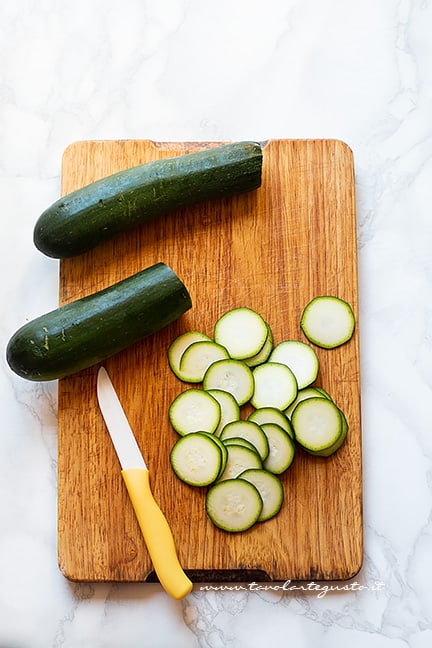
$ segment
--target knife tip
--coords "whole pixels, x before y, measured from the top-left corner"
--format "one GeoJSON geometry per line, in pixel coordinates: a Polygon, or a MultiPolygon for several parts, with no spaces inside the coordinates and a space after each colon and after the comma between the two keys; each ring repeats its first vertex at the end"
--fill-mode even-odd
{"type": "Polygon", "coordinates": [[[107,379],[108,377],[108,373],[104,366],[100,366],[98,370],[97,377],[98,382],[99,382],[104,379],[107,379]]]}

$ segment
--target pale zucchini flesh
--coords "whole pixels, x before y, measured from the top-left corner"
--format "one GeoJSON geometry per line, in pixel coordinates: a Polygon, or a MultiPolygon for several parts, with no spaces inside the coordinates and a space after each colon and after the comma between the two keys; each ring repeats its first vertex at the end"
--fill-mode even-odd
{"type": "Polygon", "coordinates": [[[267,324],[268,328],[268,332],[266,340],[261,350],[255,355],[251,357],[247,358],[243,360],[249,367],[254,367],[264,363],[268,360],[273,348],[273,335],[271,329],[267,324]]]}
{"type": "Polygon", "coordinates": [[[167,352],[169,365],[174,374],[181,380],[185,382],[189,382],[180,370],[180,364],[183,353],[189,346],[195,342],[202,341],[211,341],[210,337],[203,333],[202,332],[193,330],[185,332],[176,337],[170,345],[167,352]]]}
{"type": "Polygon", "coordinates": [[[211,364],[219,360],[228,359],[229,355],[225,348],[212,341],[196,341],[186,348],[180,360],[180,372],[184,377],[187,382],[198,383],[202,382],[206,371],[211,364]]]}
{"type": "Polygon", "coordinates": [[[229,479],[211,486],[206,497],[206,510],[207,514],[214,524],[223,530],[230,532],[238,532],[245,531],[253,526],[259,519],[263,506],[262,500],[256,487],[248,481],[240,479],[229,479]]]}
{"type": "Polygon", "coordinates": [[[274,423],[282,427],[293,439],[294,435],[291,424],[285,413],[278,409],[273,407],[263,407],[253,411],[248,417],[248,420],[256,423],[260,425],[267,423],[274,423]]]}
{"type": "Polygon", "coordinates": [[[257,451],[262,461],[266,459],[269,453],[269,445],[266,436],[258,424],[249,420],[238,420],[240,421],[235,421],[225,426],[220,436],[221,440],[224,441],[229,438],[236,437],[240,437],[245,439],[251,443],[257,451]]]}
{"type": "Polygon", "coordinates": [[[268,362],[255,368],[253,374],[255,388],[251,400],[251,405],[257,409],[264,407],[273,407],[284,411],[295,399],[298,391],[296,378],[291,370],[286,365],[272,362],[268,362]]]}
{"type": "Polygon", "coordinates": [[[227,424],[240,419],[240,408],[233,395],[228,392],[218,389],[208,389],[207,392],[217,400],[221,409],[221,414],[219,423],[214,435],[220,436],[223,429],[227,424]]]}
{"type": "Polygon", "coordinates": [[[269,358],[269,362],[275,362],[287,365],[295,375],[298,385],[298,389],[302,389],[310,385],[316,380],[319,369],[319,363],[317,355],[314,349],[309,345],[303,342],[295,340],[285,340],[277,345],[273,350],[269,358]]]}
{"type": "MultiPolygon", "coordinates": [[[[216,478],[219,478],[223,472],[225,468],[227,462],[228,456],[228,452],[226,447],[221,441],[214,433],[203,432],[199,434],[207,436],[219,447],[221,454],[221,463],[219,472],[216,478]]],[[[190,436],[192,435],[187,435],[190,436]]]]}
{"type": "Polygon", "coordinates": [[[203,383],[204,390],[219,389],[228,392],[234,397],[239,406],[246,404],[251,398],[254,392],[254,378],[251,370],[243,361],[232,359],[218,361],[210,365],[204,376],[203,383]]]}
{"type": "Polygon", "coordinates": [[[169,419],[174,430],[182,436],[196,432],[207,432],[212,433],[216,430],[220,420],[220,407],[218,402],[211,395],[204,391],[196,388],[191,388],[179,394],[170,405],[169,410],[169,419]]]}
{"type": "Polygon", "coordinates": [[[246,439],[241,437],[228,437],[223,440],[223,444],[226,448],[233,445],[238,446],[245,447],[256,453],[259,457],[258,451],[254,445],[246,439]]]}
{"type": "Polygon", "coordinates": [[[180,438],[173,447],[170,454],[170,463],[175,473],[181,480],[190,485],[195,486],[208,486],[216,480],[220,472],[222,463],[222,453],[220,448],[210,435],[197,432],[180,438]]]}
{"type": "Polygon", "coordinates": [[[325,449],[316,451],[309,451],[310,453],[316,455],[314,456],[328,457],[330,456],[339,450],[345,442],[346,440],[349,428],[346,417],[343,412],[339,410],[342,420],[342,431],[340,435],[333,445],[325,449]]]}
{"type": "Polygon", "coordinates": [[[261,428],[267,437],[269,445],[269,454],[267,458],[263,463],[263,468],[277,475],[282,474],[290,467],[294,460],[296,450],[294,441],[286,431],[278,425],[273,423],[262,424],[261,428]]]}
{"type": "Polygon", "coordinates": [[[257,489],[263,502],[263,507],[257,522],[264,522],[276,516],[279,512],[282,506],[284,499],[284,492],[283,485],[278,476],[264,469],[249,469],[239,475],[239,479],[244,479],[254,485],[257,489]]]}
{"type": "Polygon", "coordinates": [[[255,468],[262,468],[262,462],[257,452],[240,445],[227,445],[228,457],[225,468],[225,469],[219,478],[220,481],[235,478],[246,469],[255,468]]]}
{"type": "Polygon", "coordinates": [[[295,407],[302,401],[314,397],[318,397],[327,398],[324,393],[320,390],[314,387],[306,387],[305,389],[299,390],[295,399],[291,404],[284,412],[285,415],[290,421],[295,407]]]}
{"type": "Polygon", "coordinates": [[[353,334],[355,326],[355,317],[352,308],[346,301],[334,296],[319,296],[311,300],[304,310],[301,319],[300,325],[308,340],[320,347],[328,349],[336,348],[350,340],[353,334]]]}
{"type": "Polygon", "coordinates": [[[268,337],[268,326],[262,317],[250,308],[240,307],[226,312],[216,323],[214,329],[214,340],[219,344],[226,348],[231,358],[241,360],[256,356],[262,349],[268,337]]]}
{"type": "Polygon", "coordinates": [[[296,442],[306,450],[314,452],[327,450],[335,444],[343,432],[343,422],[339,408],[331,401],[324,397],[313,397],[302,401],[298,404],[293,413],[291,420],[293,426],[296,442]]]}

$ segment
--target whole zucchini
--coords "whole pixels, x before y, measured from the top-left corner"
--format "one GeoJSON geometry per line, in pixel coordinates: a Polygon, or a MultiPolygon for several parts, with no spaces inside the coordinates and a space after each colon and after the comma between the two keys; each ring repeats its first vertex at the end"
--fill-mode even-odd
{"type": "Polygon", "coordinates": [[[34,228],[34,243],[39,250],[48,256],[56,258],[64,258],[76,256],[121,232],[175,209],[198,202],[248,191],[259,187],[261,183],[262,159],[262,148],[257,142],[238,142],[166,159],[154,161],[113,174],[62,197],[41,214],[34,228]]]}
{"type": "Polygon", "coordinates": [[[61,378],[91,366],[124,349],[128,346],[157,331],[176,319],[191,307],[191,299],[186,287],[171,269],[163,263],[158,263],[105,289],[60,307],[29,322],[19,329],[9,341],[6,352],[8,364],[15,373],[24,378],[35,381],[46,381],[61,378]]]}

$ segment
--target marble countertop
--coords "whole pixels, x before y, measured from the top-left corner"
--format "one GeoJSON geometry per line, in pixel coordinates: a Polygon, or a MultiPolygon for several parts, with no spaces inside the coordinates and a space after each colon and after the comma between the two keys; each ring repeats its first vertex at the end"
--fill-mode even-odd
{"type": "Polygon", "coordinates": [[[2,350],[13,332],[27,320],[58,305],[58,262],[43,256],[34,248],[31,233],[38,214],[59,196],[61,156],[68,143],[84,139],[225,140],[287,138],[340,138],[349,144],[355,155],[359,260],[365,545],[362,573],[335,592],[311,587],[303,591],[250,588],[204,591],[198,587],[182,602],[174,602],[155,584],[68,583],[57,569],[56,526],[57,383],[32,383],[14,376],[1,355],[0,390],[3,409],[0,438],[0,648],[169,648],[243,648],[292,642],[299,648],[318,645],[326,647],[423,648],[432,645],[432,463],[432,220],[430,214],[432,175],[432,39],[432,3],[428,0],[397,0],[349,2],[338,0],[246,0],[210,2],[195,0],[62,0],[4,0],[0,6],[0,84],[1,306],[0,334],[2,350]]]}

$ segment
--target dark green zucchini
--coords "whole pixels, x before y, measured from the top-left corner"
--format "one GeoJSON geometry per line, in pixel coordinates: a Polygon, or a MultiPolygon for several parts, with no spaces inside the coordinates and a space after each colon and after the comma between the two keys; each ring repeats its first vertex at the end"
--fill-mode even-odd
{"type": "Polygon", "coordinates": [[[158,263],[105,289],[60,307],[29,322],[19,329],[9,341],[6,352],[8,364],[15,373],[24,378],[35,381],[47,381],[64,377],[96,364],[167,325],[176,319],[192,306],[190,296],[185,286],[172,270],[163,263],[158,263]]]}
{"type": "Polygon", "coordinates": [[[154,161],[122,171],[90,184],[59,199],[40,215],[34,230],[34,243],[39,250],[48,256],[56,258],[73,257],[86,251],[119,233],[171,211],[194,203],[244,192],[258,188],[261,184],[262,148],[257,142],[240,142],[220,146],[171,158],[154,161]]]}

